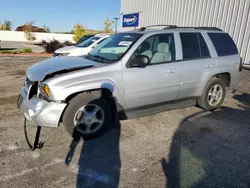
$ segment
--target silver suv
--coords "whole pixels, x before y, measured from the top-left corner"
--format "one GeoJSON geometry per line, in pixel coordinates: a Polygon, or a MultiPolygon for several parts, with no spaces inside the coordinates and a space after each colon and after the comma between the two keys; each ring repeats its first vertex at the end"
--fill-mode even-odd
{"type": "Polygon", "coordinates": [[[82,57],[64,57],[47,59],[32,66],[28,69],[25,81],[25,85],[21,90],[18,104],[27,119],[40,127],[58,127],[61,122],[71,136],[76,132],[81,134],[85,139],[90,139],[98,136],[106,130],[109,125],[120,119],[133,118],[157,113],[166,110],[191,104],[200,106],[206,110],[213,110],[221,106],[224,100],[227,90],[235,87],[239,81],[242,67],[241,59],[235,44],[228,34],[216,28],[185,28],[170,26],[160,30],[143,28],[139,30],[115,34],[99,45],[87,55],[82,57]]]}

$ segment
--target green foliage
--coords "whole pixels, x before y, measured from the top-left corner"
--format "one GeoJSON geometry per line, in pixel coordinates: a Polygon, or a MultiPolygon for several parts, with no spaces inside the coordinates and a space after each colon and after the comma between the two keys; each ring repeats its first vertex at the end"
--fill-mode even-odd
{"type": "Polygon", "coordinates": [[[79,42],[77,41],[80,40],[85,34],[86,36],[86,29],[83,25],[79,24],[75,24],[74,27],[73,32],[74,34],[73,39],[75,42],[79,42]]]}
{"type": "Polygon", "coordinates": [[[43,40],[42,43],[42,47],[44,48],[45,52],[50,53],[54,53],[55,50],[56,52],[56,50],[65,46],[69,46],[74,44],[68,41],[66,41],[62,43],[54,39],[53,40],[46,42],[48,41],[43,40]]]}
{"type": "Polygon", "coordinates": [[[16,50],[0,50],[0,53],[7,54],[15,54],[26,53],[30,53],[33,51],[29,48],[22,48],[24,49],[16,50]]]}
{"type": "Polygon", "coordinates": [[[7,54],[18,54],[21,52],[18,50],[1,50],[0,53],[7,54]]]}
{"type": "Polygon", "coordinates": [[[12,23],[9,21],[5,21],[3,25],[0,25],[0,30],[6,30],[10,31],[12,28],[12,23]]]}
{"type": "Polygon", "coordinates": [[[36,39],[32,32],[34,21],[30,21],[32,22],[28,22],[24,25],[24,29],[23,29],[25,36],[27,40],[32,41],[36,40],[36,39]]]}
{"type": "Polygon", "coordinates": [[[114,32],[112,28],[112,27],[115,22],[114,20],[110,20],[109,18],[106,18],[104,22],[104,32],[109,33],[113,33],[114,32]]]}
{"type": "Polygon", "coordinates": [[[28,48],[24,48],[19,51],[22,53],[31,53],[32,51],[32,49],[28,48]]]}

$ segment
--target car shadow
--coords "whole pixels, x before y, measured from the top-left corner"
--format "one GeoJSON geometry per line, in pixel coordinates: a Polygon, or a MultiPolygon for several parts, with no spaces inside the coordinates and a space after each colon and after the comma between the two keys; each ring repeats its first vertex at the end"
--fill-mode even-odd
{"type": "MultiPolygon", "coordinates": [[[[104,187],[111,188],[117,188],[119,184],[121,163],[120,156],[119,142],[120,140],[120,122],[114,124],[111,129],[100,137],[92,140],[84,140],[81,151],[78,164],[78,169],[76,187],[82,188],[86,187],[97,188],[104,187]]],[[[70,148],[68,153],[65,159],[65,165],[69,166],[74,155],[75,150],[81,138],[79,137],[78,133],[75,132],[71,143],[69,148],[70,148]]]]}
{"type": "Polygon", "coordinates": [[[121,165],[120,156],[119,144],[120,134],[120,123],[117,123],[115,127],[108,132],[102,136],[96,139],[88,141],[84,141],[79,159],[79,167],[77,179],[77,183],[76,187],[82,188],[85,187],[90,187],[97,188],[102,187],[113,188],[117,188],[119,184],[120,172],[121,165]]]}
{"type": "Polygon", "coordinates": [[[250,95],[243,93],[244,94],[235,95],[234,97],[241,105],[235,108],[223,107],[212,112],[204,112],[198,113],[184,119],[180,124],[178,129],[175,133],[173,137],[169,156],[161,160],[162,169],[166,177],[166,187],[170,188],[191,187],[203,188],[210,187],[250,187],[250,117],[250,95]]]}

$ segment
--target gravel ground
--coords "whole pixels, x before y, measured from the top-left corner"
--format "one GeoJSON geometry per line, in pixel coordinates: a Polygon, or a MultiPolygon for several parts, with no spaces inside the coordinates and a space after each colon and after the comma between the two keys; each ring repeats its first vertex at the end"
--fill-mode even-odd
{"type": "MultiPolygon", "coordinates": [[[[72,140],[67,134],[62,126],[56,129],[42,129],[41,140],[45,141],[44,149],[33,152],[29,150],[25,141],[23,130],[23,117],[16,107],[16,100],[27,68],[34,63],[43,59],[41,58],[15,57],[0,57],[0,69],[1,73],[0,90],[0,187],[8,188],[45,187],[109,187],[133,188],[150,187],[154,188],[171,187],[250,187],[250,115],[250,72],[245,70],[242,76],[242,80],[234,94],[229,92],[223,107],[213,112],[205,112],[197,107],[193,107],[165,112],[152,116],[131,120],[123,121],[102,137],[94,140],[85,142],[81,141],[76,147],[71,161],[67,160],[69,164],[65,165],[66,156],[71,153],[69,149],[72,140]]],[[[35,128],[28,123],[28,130],[30,134],[34,134],[35,128]]]]}

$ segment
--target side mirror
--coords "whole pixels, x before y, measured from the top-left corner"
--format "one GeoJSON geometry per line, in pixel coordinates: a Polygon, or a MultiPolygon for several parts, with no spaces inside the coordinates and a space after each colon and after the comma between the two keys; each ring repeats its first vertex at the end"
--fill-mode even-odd
{"type": "Polygon", "coordinates": [[[130,60],[129,65],[130,69],[132,67],[146,67],[149,63],[149,58],[147,56],[143,55],[138,55],[134,57],[130,60]]]}

